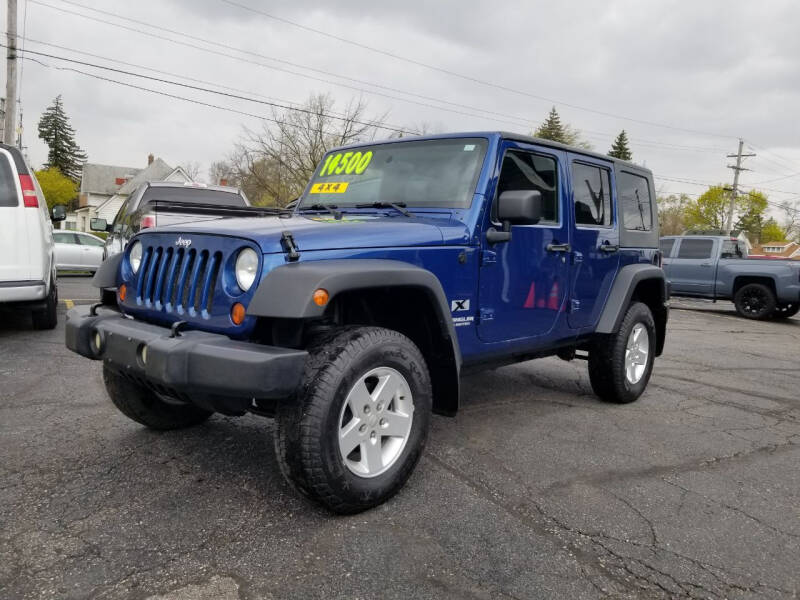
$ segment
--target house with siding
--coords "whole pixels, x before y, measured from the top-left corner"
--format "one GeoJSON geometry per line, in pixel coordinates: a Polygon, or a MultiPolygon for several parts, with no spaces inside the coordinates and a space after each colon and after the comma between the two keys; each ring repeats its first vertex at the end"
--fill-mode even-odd
{"type": "Polygon", "coordinates": [[[785,259],[800,260],[800,243],[784,241],[785,242],[770,242],[763,244],[754,246],[749,256],[755,258],[778,258],[785,259]]]}

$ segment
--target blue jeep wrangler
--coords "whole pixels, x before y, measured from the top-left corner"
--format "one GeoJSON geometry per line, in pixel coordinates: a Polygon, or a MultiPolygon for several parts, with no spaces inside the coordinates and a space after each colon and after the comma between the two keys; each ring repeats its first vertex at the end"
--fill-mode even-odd
{"type": "Polygon", "coordinates": [[[653,180],[648,169],[587,151],[514,134],[491,132],[392,140],[336,149],[325,156],[293,210],[247,208],[237,217],[144,230],[134,238],[123,253],[105,261],[92,283],[118,289],[117,307],[77,307],[69,311],[65,342],[72,351],[103,363],[104,380],[113,404],[128,417],[153,429],[174,429],[201,423],[216,411],[230,416],[252,413],[276,418],[275,448],[283,474],[301,491],[336,512],[353,513],[377,505],[393,495],[406,481],[423,451],[432,412],[455,416],[459,406],[461,374],[545,356],[587,359],[592,389],[606,402],[628,403],[642,395],[665,341],[667,289],[661,261],[653,180]]]}

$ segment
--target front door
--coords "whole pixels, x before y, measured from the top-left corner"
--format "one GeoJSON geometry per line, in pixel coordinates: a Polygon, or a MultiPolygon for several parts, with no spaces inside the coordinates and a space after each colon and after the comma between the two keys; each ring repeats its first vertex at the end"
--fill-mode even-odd
{"type": "Polygon", "coordinates": [[[611,162],[580,155],[570,154],[571,184],[571,217],[574,227],[571,259],[574,265],[571,276],[571,298],[568,323],[574,329],[592,326],[597,322],[611,288],[619,263],[619,236],[616,215],[616,199],[613,166],[611,162]]]}
{"type": "Polygon", "coordinates": [[[512,237],[511,241],[490,245],[484,240],[483,256],[480,277],[479,301],[480,305],[478,335],[484,341],[489,342],[529,338],[546,334],[553,328],[566,306],[569,269],[569,236],[568,217],[565,213],[565,179],[562,170],[565,163],[565,153],[553,149],[506,141],[503,146],[499,177],[492,201],[492,220],[496,228],[502,227],[495,217],[497,199],[502,192],[514,190],[538,190],[542,197],[542,219],[537,225],[516,225],[511,228],[512,237]]]}

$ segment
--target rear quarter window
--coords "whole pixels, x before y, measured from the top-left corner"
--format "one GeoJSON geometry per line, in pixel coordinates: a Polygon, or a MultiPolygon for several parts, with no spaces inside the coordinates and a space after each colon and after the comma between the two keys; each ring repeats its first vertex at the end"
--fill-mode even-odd
{"type": "Polygon", "coordinates": [[[0,156],[0,207],[15,207],[19,205],[19,201],[14,173],[8,160],[5,156],[0,156]]]}
{"type": "Polygon", "coordinates": [[[618,178],[619,203],[622,214],[622,219],[625,229],[635,231],[650,231],[652,226],[651,196],[647,178],[624,171],[620,171],[618,178]]]}

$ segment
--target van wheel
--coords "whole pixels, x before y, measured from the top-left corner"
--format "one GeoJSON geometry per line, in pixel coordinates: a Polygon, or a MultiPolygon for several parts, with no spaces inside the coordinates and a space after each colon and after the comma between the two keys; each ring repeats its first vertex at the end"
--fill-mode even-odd
{"type": "Polygon", "coordinates": [[[173,402],[167,402],[151,390],[124,378],[104,365],[103,372],[103,378],[107,392],[113,404],[128,418],[151,429],[160,430],[171,430],[184,428],[200,424],[209,418],[213,413],[188,404],[173,402]]]}
{"type": "Polygon", "coordinates": [[[115,290],[111,289],[101,288],[100,291],[100,301],[103,305],[116,306],[117,304],[117,294],[115,290]]]}
{"type": "Polygon", "coordinates": [[[619,329],[615,334],[605,335],[596,339],[589,353],[589,374],[592,387],[597,396],[604,401],[616,403],[629,403],[635,401],[644,391],[651,375],[655,356],[656,342],[655,324],[650,310],[647,305],[640,302],[633,302],[629,307],[619,329]]]}
{"type": "Polygon", "coordinates": [[[792,317],[800,311],[800,303],[787,303],[785,304],[778,304],[772,314],[772,318],[779,319],[783,319],[792,317]]]}
{"type": "Polygon", "coordinates": [[[743,286],[734,294],[734,302],[737,313],[743,317],[756,320],[762,320],[766,319],[772,315],[776,307],[776,300],[775,295],[769,287],[760,283],[751,283],[743,286]]]}
{"type": "Polygon", "coordinates": [[[282,473],[301,492],[337,513],[352,514],[374,507],[394,495],[404,484],[413,470],[424,448],[429,428],[432,399],[430,378],[424,358],[413,342],[399,332],[375,327],[349,327],[332,331],[316,341],[310,349],[304,375],[295,397],[279,403],[277,414],[276,453],[282,473]]]}
{"type": "Polygon", "coordinates": [[[58,304],[57,287],[55,281],[51,279],[50,290],[45,300],[45,308],[32,311],[33,328],[39,330],[54,329],[57,325],[57,302],[58,304]]]}

